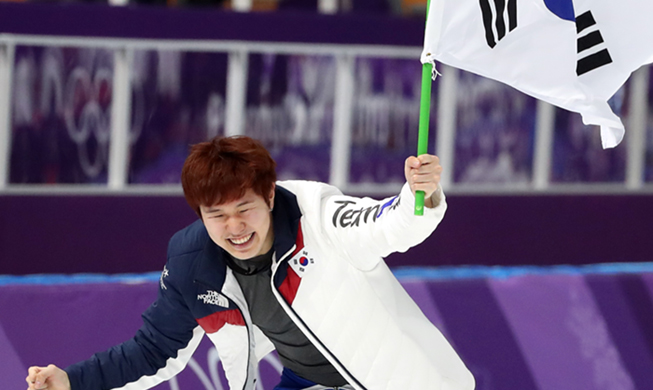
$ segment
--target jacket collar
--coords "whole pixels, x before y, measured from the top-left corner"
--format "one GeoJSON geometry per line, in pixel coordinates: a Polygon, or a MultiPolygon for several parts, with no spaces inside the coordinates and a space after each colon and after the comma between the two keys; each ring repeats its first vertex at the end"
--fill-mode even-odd
{"type": "Polygon", "coordinates": [[[286,189],[277,185],[275,193],[275,205],[272,213],[273,217],[274,239],[273,244],[277,259],[288,252],[295,245],[298,235],[300,219],[302,215],[295,195],[286,189]]]}
{"type": "MultiPolygon", "coordinates": [[[[298,234],[300,219],[302,215],[295,195],[286,189],[277,185],[275,191],[275,202],[272,215],[274,234],[274,240],[273,245],[277,260],[279,256],[287,253],[295,244],[298,234]]],[[[201,233],[206,235],[206,241],[204,246],[198,255],[195,269],[193,272],[194,281],[213,288],[217,290],[221,290],[226,278],[227,268],[225,259],[227,255],[225,251],[213,242],[204,228],[201,233]]],[[[202,223],[200,220],[195,223],[202,223]]]]}

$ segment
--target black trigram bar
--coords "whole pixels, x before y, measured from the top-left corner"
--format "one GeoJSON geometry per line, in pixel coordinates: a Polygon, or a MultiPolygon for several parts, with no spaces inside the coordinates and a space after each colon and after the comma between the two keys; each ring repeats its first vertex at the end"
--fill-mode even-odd
{"type": "Polygon", "coordinates": [[[499,41],[505,36],[506,30],[505,22],[503,16],[505,8],[505,0],[494,0],[496,9],[496,18],[495,25],[496,23],[497,35],[499,41]]]}
{"type": "Polygon", "coordinates": [[[485,32],[486,41],[491,48],[495,47],[497,43],[496,42],[502,39],[506,34],[506,21],[504,17],[504,12],[507,6],[508,14],[508,31],[514,30],[517,26],[517,0],[507,0],[507,4],[506,6],[506,0],[491,0],[494,2],[496,15],[493,15],[489,0],[479,0],[485,32]],[[493,30],[495,26],[498,35],[495,37],[493,30]]]}
{"type": "Polygon", "coordinates": [[[517,0],[508,0],[508,9],[509,25],[509,29],[510,31],[514,30],[517,26],[517,0]]]}
{"type": "Polygon", "coordinates": [[[590,11],[588,11],[576,17],[576,21],[577,33],[581,32],[585,29],[596,24],[596,22],[592,15],[590,11]]]}
{"type": "MultiPolygon", "coordinates": [[[[578,60],[577,65],[576,72],[578,76],[582,75],[605,65],[612,63],[613,61],[608,50],[604,48],[596,53],[592,54],[578,60]]],[[[599,30],[595,30],[577,39],[577,52],[580,53],[588,49],[602,44],[604,40],[599,30]]],[[[576,17],[576,23],[577,33],[580,33],[590,27],[591,27],[597,24],[591,12],[588,11],[576,17]]]]}
{"type": "Polygon", "coordinates": [[[601,34],[598,30],[590,33],[582,37],[578,38],[577,43],[577,52],[579,53],[585,50],[600,44],[604,42],[601,34]]]}
{"type": "Polygon", "coordinates": [[[603,49],[603,50],[578,60],[576,72],[578,76],[580,76],[588,72],[600,67],[608,64],[612,62],[612,59],[607,49],[603,49]]]}
{"type": "Polygon", "coordinates": [[[485,30],[485,35],[487,43],[491,48],[495,48],[496,44],[492,27],[492,21],[493,17],[491,8],[488,0],[479,0],[482,13],[483,22],[485,30]]]}

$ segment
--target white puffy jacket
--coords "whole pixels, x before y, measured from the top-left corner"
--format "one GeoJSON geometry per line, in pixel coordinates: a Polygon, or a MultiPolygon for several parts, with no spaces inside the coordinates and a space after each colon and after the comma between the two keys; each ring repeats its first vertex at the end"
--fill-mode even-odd
{"type": "MultiPolygon", "coordinates": [[[[421,242],[432,233],[444,216],[446,205],[444,194],[438,189],[440,201],[437,207],[425,210],[424,216],[414,216],[414,197],[408,186],[404,185],[399,195],[382,201],[345,196],[334,187],[322,183],[299,181],[277,182],[273,220],[275,237],[272,273],[272,291],[293,321],[354,388],[372,390],[473,390],[473,376],[441,333],[428,320],[393,275],[382,258],[393,252],[404,251],[421,242]]],[[[146,389],[175,375],[185,366],[205,333],[217,347],[231,389],[255,390],[258,361],[273,349],[273,345],[251,321],[245,299],[233,273],[223,261],[224,251],[210,240],[202,223],[198,221],[174,235],[168,248],[168,261],[161,278],[159,298],[144,314],[144,325],[133,339],[66,369],[71,379],[72,389],[146,389]]]]}

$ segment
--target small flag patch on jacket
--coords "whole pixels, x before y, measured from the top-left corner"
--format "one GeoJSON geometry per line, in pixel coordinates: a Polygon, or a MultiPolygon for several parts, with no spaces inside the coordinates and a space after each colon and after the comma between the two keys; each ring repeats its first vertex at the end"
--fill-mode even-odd
{"type": "Polygon", "coordinates": [[[301,277],[306,270],[310,267],[310,265],[314,263],[314,259],[310,257],[306,250],[303,250],[290,260],[289,264],[297,274],[301,277]]]}

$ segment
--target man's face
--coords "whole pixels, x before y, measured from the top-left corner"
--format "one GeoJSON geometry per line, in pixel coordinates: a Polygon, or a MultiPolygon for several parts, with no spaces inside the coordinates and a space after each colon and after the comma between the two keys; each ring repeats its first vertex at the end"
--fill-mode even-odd
{"type": "Polygon", "coordinates": [[[270,195],[270,208],[263,198],[250,189],[240,198],[230,202],[208,206],[200,206],[202,218],[209,235],[214,242],[234,257],[243,260],[267,253],[272,247],[274,235],[272,226],[271,209],[274,199],[274,187],[270,195]]]}

